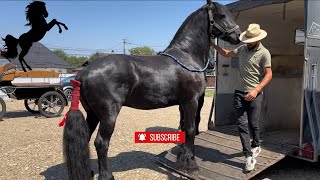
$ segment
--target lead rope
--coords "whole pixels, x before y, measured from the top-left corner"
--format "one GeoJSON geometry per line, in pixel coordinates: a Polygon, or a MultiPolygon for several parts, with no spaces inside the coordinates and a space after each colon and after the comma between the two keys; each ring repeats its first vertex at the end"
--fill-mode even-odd
{"type": "Polygon", "coordinates": [[[209,64],[210,59],[208,57],[208,59],[204,68],[200,69],[193,68],[195,67],[190,68],[180,62],[180,60],[173,56],[167,53],[161,52],[157,53],[160,55],[167,56],[173,59],[174,60],[180,65],[184,68],[192,72],[204,72],[207,68],[209,64]]]}

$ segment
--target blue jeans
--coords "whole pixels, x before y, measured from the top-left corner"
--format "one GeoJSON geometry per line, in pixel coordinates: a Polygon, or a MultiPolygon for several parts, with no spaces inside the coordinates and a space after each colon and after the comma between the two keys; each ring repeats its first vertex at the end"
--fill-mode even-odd
{"type": "Polygon", "coordinates": [[[248,93],[236,90],[234,96],[234,105],[236,112],[237,119],[237,123],[239,134],[242,144],[243,148],[243,152],[246,157],[251,156],[252,156],[251,148],[257,147],[260,146],[260,141],[259,122],[262,100],[262,95],[259,93],[256,98],[252,101],[248,101],[244,100],[244,96],[248,93]],[[251,132],[253,140],[250,146],[250,134],[251,132]]]}

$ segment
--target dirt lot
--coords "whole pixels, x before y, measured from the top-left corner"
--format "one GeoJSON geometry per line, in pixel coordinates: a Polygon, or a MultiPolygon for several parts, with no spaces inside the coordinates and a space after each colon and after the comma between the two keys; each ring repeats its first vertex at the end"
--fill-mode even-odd
{"type": "MultiPolygon", "coordinates": [[[[62,134],[63,128],[57,127],[62,117],[49,119],[42,117],[36,117],[25,110],[23,101],[17,101],[9,100],[7,103],[8,112],[0,123],[0,134],[1,138],[0,147],[0,180],[11,179],[66,179],[65,169],[63,165],[62,148],[62,134]]],[[[154,156],[174,146],[173,144],[134,144],[134,131],[177,130],[179,117],[178,106],[174,107],[149,111],[144,111],[136,110],[124,107],[119,116],[117,122],[116,129],[111,140],[109,155],[113,172],[116,179],[132,179],[136,180],[145,179],[182,179],[179,175],[170,172],[158,165],[154,160],[154,156]]],[[[254,179],[262,179],[267,178],[274,179],[320,179],[319,163],[313,164],[290,158],[286,159],[273,166],[254,179]]],[[[206,98],[205,104],[202,113],[203,120],[200,125],[201,131],[205,130],[211,102],[211,98],[206,98]]],[[[96,174],[98,171],[96,154],[94,149],[93,140],[90,144],[93,169],[96,174]]]]}

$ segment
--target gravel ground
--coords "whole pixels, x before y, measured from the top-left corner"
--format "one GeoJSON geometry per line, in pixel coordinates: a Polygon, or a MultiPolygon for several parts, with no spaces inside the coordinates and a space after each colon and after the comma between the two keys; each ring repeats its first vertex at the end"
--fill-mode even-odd
{"type": "MultiPolygon", "coordinates": [[[[63,163],[62,148],[62,134],[63,128],[57,127],[62,117],[48,119],[43,117],[36,117],[25,110],[23,101],[10,100],[6,102],[8,112],[0,123],[0,134],[1,138],[0,147],[0,180],[13,179],[66,179],[66,174],[63,163]]],[[[148,111],[134,110],[124,106],[118,118],[115,131],[112,137],[109,152],[112,171],[116,179],[127,180],[174,179],[182,179],[180,176],[163,168],[155,162],[154,156],[173,147],[175,144],[134,144],[134,131],[143,131],[176,130],[179,124],[179,115],[178,106],[174,107],[148,111]]],[[[314,164],[290,158],[287,158],[274,166],[268,169],[254,179],[262,179],[266,178],[275,179],[320,179],[319,163],[314,164]]],[[[211,103],[211,98],[206,98],[204,107],[202,111],[203,120],[200,125],[200,130],[205,132],[211,103]]],[[[93,142],[95,133],[90,143],[91,155],[94,173],[98,173],[97,158],[93,142]]]]}

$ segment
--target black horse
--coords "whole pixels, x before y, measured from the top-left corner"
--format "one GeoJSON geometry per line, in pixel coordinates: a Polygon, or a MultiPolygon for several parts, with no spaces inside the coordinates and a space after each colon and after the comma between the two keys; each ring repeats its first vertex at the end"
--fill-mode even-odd
{"type": "Polygon", "coordinates": [[[67,26],[63,23],[59,22],[54,18],[48,25],[45,18],[49,17],[45,5],[45,3],[40,1],[35,1],[31,3],[26,7],[26,18],[29,23],[25,26],[31,26],[31,30],[23,34],[17,39],[11,35],[8,35],[4,38],[2,38],[5,44],[6,51],[0,53],[2,56],[9,59],[15,58],[18,54],[17,47],[18,43],[21,47],[21,51],[19,55],[19,60],[21,64],[23,71],[27,72],[23,64],[24,62],[29,70],[32,70],[30,66],[25,62],[24,57],[29,51],[32,46],[33,42],[39,41],[45,36],[46,32],[50,30],[54,25],[57,25],[59,29],[59,33],[63,32],[60,26],[61,25],[67,30],[67,26]]]}
{"type": "Polygon", "coordinates": [[[63,142],[64,146],[64,154],[70,180],[79,179],[91,179],[88,143],[99,122],[100,126],[94,143],[97,151],[99,167],[99,179],[114,179],[108,163],[107,156],[109,142],[114,130],[117,117],[122,106],[146,110],[162,108],[179,104],[184,123],[182,129],[186,134],[186,142],[181,145],[181,150],[178,156],[177,163],[178,167],[190,173],[197,172],[198,166],[194,157],[194,141],[200,118],[200,111],[204,101],[205,83],[205,74],[201,72],[191,72],[190,69],[199,69],[205,67],[208,57],[212,35],[234,44],[239,44],[240,29],[231,18],[231,14],[226,7],[208,0],[207,4],[190,15],[181,26],[168,47],[163,51],[167,55],[146,56],[112,55],[95,60],[78,73],[76,80],[81,82],[80,100],[87,114],[86,122],[81,111],[73,109],[68,112],[64,132],[63,142]],[[175,61],[179,60],[180,64],[175,61]]]}

